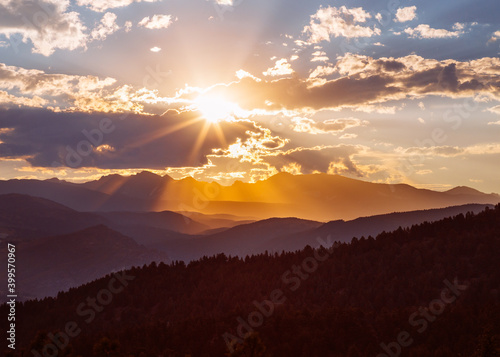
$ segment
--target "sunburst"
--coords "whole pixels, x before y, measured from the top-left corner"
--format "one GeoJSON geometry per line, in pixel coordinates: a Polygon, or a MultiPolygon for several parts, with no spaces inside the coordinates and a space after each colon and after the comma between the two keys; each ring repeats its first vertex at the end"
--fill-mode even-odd
{"type": "Polygon", "coordinates": [[[202,116],[208,123],[213,124],[226,120],[229,120],[233,118],[235,113],[238,109],[237,105],[233,103],[227,101],[223,98],[218,96],[208,96],[202,95],[194,100],[194,107],[200,112],[202,116]]]}

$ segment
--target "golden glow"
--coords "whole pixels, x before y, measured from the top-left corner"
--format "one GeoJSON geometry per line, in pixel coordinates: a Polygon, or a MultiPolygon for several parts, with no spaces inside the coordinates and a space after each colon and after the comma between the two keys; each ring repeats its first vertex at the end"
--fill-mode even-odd
{"type": "Polygon", "coordinates": [[[204,119],[209,123],[214,124],[224,120],[231,119],[238,108],[236,104],[227,101],[220,97],[216,96],[204,96],[202,95],[195,100],[194,103],[195,108],[200,111],[204,119]]]}

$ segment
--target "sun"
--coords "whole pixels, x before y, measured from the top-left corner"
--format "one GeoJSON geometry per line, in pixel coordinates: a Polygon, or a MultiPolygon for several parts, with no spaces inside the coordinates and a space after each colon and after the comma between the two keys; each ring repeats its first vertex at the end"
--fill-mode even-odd
{"type": "Polygon", "coordinates": [[[202,115],[205,120],[209,123],[214,124],[219,122],[225,120],[229,119],[233,117],[237,107],[234,103],[229,102],[220,97],[212,96],[201,96],[194,100],[195,107],[202,115]]]}

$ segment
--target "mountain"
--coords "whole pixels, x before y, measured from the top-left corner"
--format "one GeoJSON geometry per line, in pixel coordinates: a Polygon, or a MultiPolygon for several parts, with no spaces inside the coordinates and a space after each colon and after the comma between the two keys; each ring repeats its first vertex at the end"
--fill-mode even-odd
{"type": "MultiPolygon", "coordinates": [[[[303,250],[279,254],[263,254],[244,258],[230,257],[221,254],[188,263],[176,262],[132,268],[119,275],[127,279],[105,302],[104,293],[117,278],[110,275],[63,293],[54,298],[27,302],[16,306],[16,347],[20,352],[24,348],[40,353],[47,344],[53,344],[53,334],[63,331],[70,320],[80,328],[78,335],[70,340],[71,346],[64,347],[64,337],[56,340],[63,346],[60,355],[93,356],[100,350],[116,356],[223,356],[228,354],[228,346],[240,350],[232,356],[267,356],[252,349],[277,357],[302,356],[362,357],[369,356],[495,356],[500,347],[500,304],[498,258],[500,251],[500,205],[475,215],[468,214],[378,235],[375,239],[363,239],[318,250],[307,247],[303,250]]],[[[7,317],[10,307],[4,304],[0,308],[0,314],[7,317]]]]}
{"type": "Polygon", "coordinates": [[[186,260],[191,260],[206,256],[222,253],[243,257],[247,255],[263,253],[267,251],[271,253],[286,251],[300,250],[308,245],[314,248],[318,248],[326,242],[349,242],[355,237],[359,238],[363,237],[374,236],[382,232],[395,230],[400,227],[405,228],[426,222],[432,222],[460,214],[478,213],[487,208],[494,208],[490,205],[471,204],[438,209],[394,213],[360,218],[349,221],[338,220],[323,224],[319,222],[290,218],[274,218],[240,225],[222,232],[200,237],[193,237],[185,236],[178,240],[172,239],[158,241],[153,248],[168,252],[173,259],[186,260]]]}
{"type": "Polygon", "coordinates": [[[99,212],[97,214],[108,221],[107,225],[113,229],[127,236],[132,238],[138,243],[148,247],[155,247],[169,241],[183,240],[194,237],[194,235],[206,232],[210,227],[178,213],[166,211],[160,212],[99,212]]]}
{"type": "MultiPolygon", "coordinates": [[[[16,249],[17,265],[16,278],[19,299],[34,298],[41,298],[47,296],[54,296],[59,292],[93,280],[112,272],[122,270],[134,266],[140,266],[155,261],[167,261],[167,255],[138,245],[134,240],[108,228],[102,224],[73,233],[36,239],[31,241],[17,243],[16,249]]],[[[7,255],[6,248],[2,246],[0,262],[6,266],[7,255]]],[[[7,287],[6,274],[0,278],[1,287],[7,287]]]]}
{"type": "Polygon", "coordinates": [[[185,211],[179,211],[179,213],[196,221],[204,224],[210,227],[210,229],[230,228],[241,224],[250,223],[257,221],[258,219],[254,217],[245,217],[237,216],[229,214],[204,214],[199,212],[185,211]]]}
{"type": "Polygon", "coordinates": [[[46,236],[68,233],[92,226],[106,223],[105,219],[95,214],[89,213],[78,212],[60,204],[46,199],[18,194],[5,194],[0,196],[0,232],[4,238],[9,238],[9,242],[36,238],[46,236]]]}
{"type": "Polygon", "coordinates": [[[101,212],[97,214],[114,224],[124,226],[145,226],[169,230],[187,234],[197,234],[211,228],[210,226],[200,223],[179,213],[167,211],[160,212],[101,212]]]}
{"type": "Polygon", "coordinates": [[[162,177],[148,171],[144,171],[135,175],[127,176],[122,176],[115,174],[107,176],[104,176],[97,180],[84,183],[81,186],[91,190],[101,192],[110,195],[122,195],[141,199],[149,197],[155,197],[157,191],[161,191],[163,187],[174,180],[168,176],[164,176],[162,177]]]}
{"type": "Polygon", "coordinates": [[[307,231],[278,237],[267,243],[266,249],[271,252],[279,252],[283,250],[292,251],[296,249],[302,249],[308,245],[317,248],[324,244],[324,242],[349,242],[354,238],[374,236],[383,232],[388,232],[398,229],[399,227],[406,228],[426,222],[434,222],[448,217],[452,217],[461,214],[473,213],[476,214],[487,208],[493,208],[493,205],[468,204],[470,205],[455,206],[439,209],[435,209],[404,212],[399,212],[388,214],[363,217],[348,221],[339,220],[326,223],[315,229],[307,231]]]}
{"type": "MultiPolygon", "coordinates": [[[[293,218],[273,218],[246,224],[242,224],[224,231],[209,235],[176,241],[167,241],[154,247],[169,252],[174,259],[184,260],[190,260],[221,253],[243,257],[249,255],[264,252],[268,243],[274,239],[281,236],[293,234],[298,234],[321,226],[323,224],[318,222],[293,218]]],[[[290,251],[286,247],[285,251],[290,251]]]]}
{"type": "Polygon", "coordinates": [[[405,184],[392,185],[366,182],[337,175],[320,174],[304,175],[293,175],[286,173],[281,173],[264,180],[253,183],[245,183],[237,181],[232,186],[222,186],[216,183],[199,182],[191,178],[175,180],[167,176],[162,177],[149,172],[143,172],[138,174],[126,177],[118,175],[105,176],[98,180],[80,184],[58,181],[18,180],[0,181],[0,193],[22,193],[49,199],[80,211],[162,211],[197,212],[205,214],[224,214],[261,219],[276,217],[293,217],[324,222],[339,219],[350,220],[358,217],[435,208],[441,208],[472,203],[483,204],[495,204],[500,202],[500,196],[496,194],[485,194],[470,188],[461,187],[442,192],[416,188],[405,184]]]}
{"type": "Polygon", "coordinates": [[[121,210],[125,207],[130,208],[135,211],[146,211],[150,208],[144,200],[120,195],[110,195],[94,190],[88,189],[81,185],[59,180],[44,180],[12,179],[14,180],[0,181],[0,194],[7,194],[14,193],[49,199],[78,211],[97,211],[101,210],[108,211],[114,211],[121,210]]]}
{"type": "MultiPolygon", "coordinates": [[[[12,242],[68,233],[101,224],[109,227],[135,239],[142,245],[149,240],[178,239],[190,234],[204,232],[212,227],[221,228],[215,221],[209,226],[198,222],[178,213],[169,211],[157,212],[79,212],[61,204],[42,198],[19,194],[0,195],[0,239],[8,239],[12,242]]],[[[207,217],[206,222],[210,221],[207,217]]]]}
{"type": "Polygon", "coordinates": [[[477,213],[487,206],[475,204],[428,210],[395,213],[358,218],[350,221],[336,220],[324,224],[320,222],[295,218],[272,218],[248,223],[240,217],[229,215],[205,215],[200,213],[184,212],[185,216],[171,211],[153,212],[79,212],[49,200],[18,194],[0,195],[0,237],[11,242],[18,242],[56,235],[66,234],[97,225],[104,225],[146,247],[164,252],[172,259],[189,261],[204,256],[221,253],[243,256],[262,253],[266,251],[272,252],[291,251],[301,249],[308,245],[318,248],[324,240],[348,242],[354,237],[373,236],[383,231],[389,231],[402,227],[408,227],[428,221],[430,222],[462,213],[472,212],[477,213]]]}

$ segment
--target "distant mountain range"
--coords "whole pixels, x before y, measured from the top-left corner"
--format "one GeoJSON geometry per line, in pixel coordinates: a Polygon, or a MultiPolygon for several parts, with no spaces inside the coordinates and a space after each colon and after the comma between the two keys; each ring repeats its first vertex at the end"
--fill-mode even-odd
{"type": "Polygon", "coordinates": [[[45,198],[79,211],[165,211],[200,212],[206,214],[229,214],[252,220],[276,217],[293,217],[324,222],[339,219],[353,219],[357,217],[434,208],[441,208],[472,203],[485,204],[495,204],[500,202],[500,196],[496,194],[488,194],[466,187],[457,187],[448,191],[442,192],[416,188],[405,184],[392,185],[366,182],[335,175],[322,174],[302,175],[293,175],[286,173],[280,173],[268,179],[254,183],[245,183],[237,181],[232,186],[222,186],[217,183],[199,182],[192,178],[175,180],[168,176],[159,176],[146,171],[132,176],[109,175],[94,181],[79,184],[53,179],[43,181],[37,180],[16,180],[0,181],[0,194],[15,193],[45,198]]]}
{"type": "Polygon", "coordinates": [[[350,242],[355,237],[359,238],[363,237],[374,236],[382,232],[395,230],[400,227],[404,228],[425,222],[431,222],[469,212],[476,213],[483,211],[486,207],[493,208],[493,205],[471,204],[446,208],[396,213],[358,218],[354,220],[346,221],[340,220],[324,223],[293,218],[274,218],[240,225],[212,235],[199,237],[184,237],[184,239],[164,241],[153,246],[156,249],[167,252],[171,258],[183,260],[191,260],[220,253],[242,256],[264,253],[266,250],[270,253],[299,250],[308,245],[314,248],[331,244],[335,242],[350,242]]]}
{"type": "MultiPolygon", "coordinates": [[[[115,270],[133,266],[139,266],[155,261],[191,260],[222,253],[242,256],[270,252],[292,251],[302,249],[308,245],[315,247],[330,244],[334,241],[349,242],[354,237],[368,236],[428,221],[433,221],[467,212],[479,212],[492,205],[473,204],[437,209],[389,214],[359,218],[349,221],[337,220],[326,223],[296,218],[273,218],[256,221],[230,215],[210,215],[186,212],[182,214],[170,211],[154,212],[80,212],[46,199],[18,194],[0,195],[0,240],[16,243],[19,269],[18,283],[21,288],[20,297],[27,298],[54,296],[59,291],[85,283],[115,270]]],[[[7,252],[1,251],[0,264],[5,263],[7,252]]],[[[4,279],[0,277],[0,286],[5,286],[4,279]]]]}
{"type": "MultiPolygon", "coordinates": [[[[20,296],[27,298],[53,296],[59,291],[82,284],[116,270],[157,261],[192,260],[221,253],[242,256],[261,253],[299,250],[308,245],[315,247],[335,241],[348,242],[354,237],[368,236],[428,221],[434,221],[461,213],[482,211],[486,206],[500,201],[500,195],[482,193],[469,187],[460,187],[444,192],[419,189],[406,185],[377,184],[326,174],[296,176],[283,173],[255,183],[236,182],[230,186],[201,182],[190,178],[175,180],[167,176],[162,177],[149,172],[144,172],[131,176],[109,175],[95,181],[79,184],[54,179],[46,180],[16,180],[0,181],[0,240],[17,244],[18,256],[20,296]]],[[[0,264],[7,258],[1,251],[0,264]]],[[[0,285],[4,286],[5,277],[0,279],[0,285]]]]}

